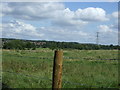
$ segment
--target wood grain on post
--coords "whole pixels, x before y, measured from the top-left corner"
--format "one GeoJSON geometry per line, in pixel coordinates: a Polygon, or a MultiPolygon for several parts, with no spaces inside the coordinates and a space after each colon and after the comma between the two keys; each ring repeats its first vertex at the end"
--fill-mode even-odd
{"type": "Polygon", "coordinates": [[[63,51],[61,50],[56,50],[54,55],[54,59],[53,72],[53,77],[52,88],[54,89],[58,89],[63,87],[61,87],[62,85],[62,67],[63,55],[63,51]]]}

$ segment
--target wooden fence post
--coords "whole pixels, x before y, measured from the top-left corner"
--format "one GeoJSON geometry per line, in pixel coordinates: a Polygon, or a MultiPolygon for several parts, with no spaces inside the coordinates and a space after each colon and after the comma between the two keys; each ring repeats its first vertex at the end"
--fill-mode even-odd
{"type": "Polygon", "coordinates": [[[53,75],[52,88],[54,90],[55,89],[59,89],[63,87],[61,87],[62,85],[62,67],[63,55],[63,51],[61,50],[56,50],[54,55],[54,59],[53,70],[53,75]]]}

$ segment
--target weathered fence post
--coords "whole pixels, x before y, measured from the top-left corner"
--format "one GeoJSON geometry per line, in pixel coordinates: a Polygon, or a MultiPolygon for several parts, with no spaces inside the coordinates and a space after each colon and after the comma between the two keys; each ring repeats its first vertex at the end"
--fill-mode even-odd
{"type": "Polygon", "coordinates": [[[59,89],[63,87],[61,87],[62,85],[62,67],[63,55],[63,51],[61,50],[56,50],[54,55],[54,59],[53,70],[53,75],[52,88],[54,90],[55,89],[59,89]]]}

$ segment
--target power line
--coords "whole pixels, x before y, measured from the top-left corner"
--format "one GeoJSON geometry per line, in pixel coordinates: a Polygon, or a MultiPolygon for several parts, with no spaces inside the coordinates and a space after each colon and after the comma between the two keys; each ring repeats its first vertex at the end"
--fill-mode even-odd
{"type": "Polygon", "coordinates": [[[99,32],[97,32],[96,41],[97,46],[99,43],[99,32]]]}

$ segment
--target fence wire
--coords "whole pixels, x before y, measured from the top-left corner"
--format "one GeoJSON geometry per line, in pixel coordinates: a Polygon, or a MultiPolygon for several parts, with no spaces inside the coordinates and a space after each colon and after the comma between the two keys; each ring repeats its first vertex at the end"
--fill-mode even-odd
{"type": "MultiPolygon", "coordinates": [[[[21,76],[34,78],[38,79],[42,79],[51,81],[52,84],[52,79],[51,79],[47,77],[40,77],[26,74],[13,72],[11,71],[3,71],[1,72],[8,73],[21,76]]],[[[92,87],[96,87],[98,86],[93,86],[85,84],[72,82],[63,80],[63,83],[66,84],[66,83],[70,85],[74,85],[88,87],[88,86],[92,87]]]]}
{"type": "MultiPolygon", "coordinates": [[[[75,60],[73,59],[86,60],[120,60],[120,59],[116,58],[109,58],[105,59],[101,58],[97,59],[98,58],[83,58],[73,57],[69,57],[63,56],[63,59],[70,59],[75,60]]],[[[48,60],[53,60],[54,57],[38,57],[26,56],[16,56],[18,55],[14,56],[15,57],[28,58],[38,59],[42,59],[45,60],[43,59],[48,60]]],[[[8,55],[7,54],[7,56],[8,56],[8,55]]]]}
{"type": "MultiPolygon", "coordinates": [[[[3,72],[12,74],[21,76],[34,78],[38,79],[42,79],[51,81],[52,84],[52,79],[47,77],[40,77],[26,74],[13,72],[14,71],[5,70],[7,71],[1,71],[3,72]]],[[[115,60],[113,61],[118,60],[120,59],[113,58],[103,59],[89,58],[83,58],[73,57],[69,57],[63,56],[63,59],[70,59],[75,60],[73,59],[86,60],[115,60]]],[[[63,80],[63,84],[75,85],[79,86],[88,87],[94,87],[95,88],[99,86],[94,86],[81,83],[77,83],[69,81],[67,81],[63,80]]],[[[55,57],[39,57],[25,56],[16,56],[18,55],[14,56],[14,57],[27,58],[40,59],[42,59],[45,60],[43,59],[53,61],[53,58],[55,57]]],[[[110,87],[105,87],[108,88],[110,87]]]]}
{"type": "Polygon", "coordinates": [[[102,59],[90,58],[83,58],[71,57],[65,57],[62,59],[71,59],[75,60],[73,59],[85,60],[120,60],[115,58],[102,59]]]}
{"type": "Polygon", "coordinates": [[[1,72],[9,73],[21,76],[29,77],[39,79],[44,79],[52,81],[53,80],[47,77],[40,77],[31,75],[20,73],[18,73],[10,71],[3,71],[1,72]]]}

